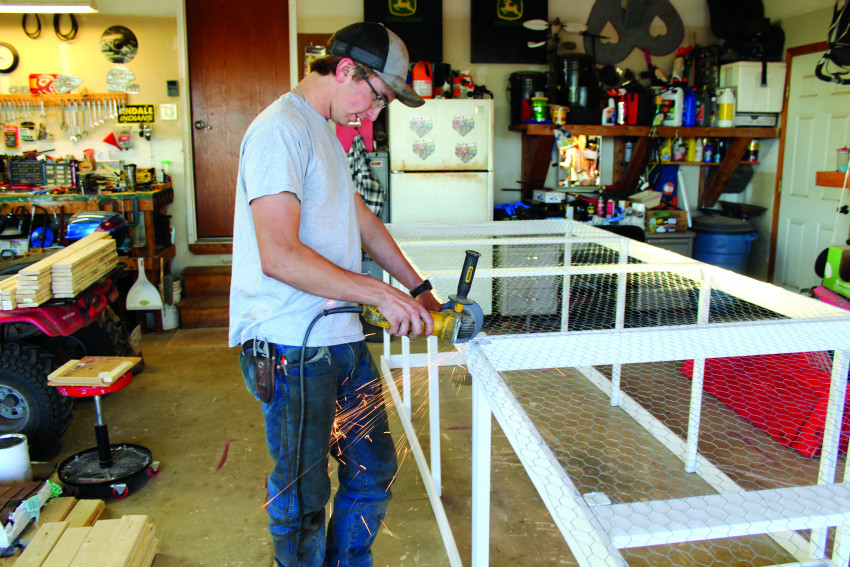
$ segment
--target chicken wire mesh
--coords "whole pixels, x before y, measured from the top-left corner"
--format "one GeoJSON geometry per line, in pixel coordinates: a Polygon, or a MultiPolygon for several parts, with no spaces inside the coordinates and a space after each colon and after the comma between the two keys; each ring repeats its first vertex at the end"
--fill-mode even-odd
{"type": "Polygon", "coordinates": [[[462,349],[482,403],[493,412],[568,543],[577,565],[776,565],[832,557],[836,564],[847,565],[843,534],[830,526],[847,526],[850,496],[843,482],[849,424],[843,415],[850,325],[843,311],[796,294],[576,222],[535,221],[471,225],[389,226],[402,249],[443,298],[454,292],[466,248],[482,253],[470,295],[485,311],[483,334],[462,349]]]}

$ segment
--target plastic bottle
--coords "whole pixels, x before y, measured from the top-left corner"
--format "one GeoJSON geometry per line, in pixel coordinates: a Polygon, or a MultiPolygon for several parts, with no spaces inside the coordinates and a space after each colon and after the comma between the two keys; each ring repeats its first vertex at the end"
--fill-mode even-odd
{"type": "Polygon", "coordinates": [[[671,126],[675,127],[682,126],[684,95],[683,89],[679,88],[674,88],[668,90],[661,94],[662,100],[662,110],[664,117],[661,124],[665,126],[671,126]]]}
{"type": "Polygon", "coordinates": [[[653,119],[653,125],[657,126],[661,125],[664,117],[663,110],[663,100],[660,95],[655,97],[654,101],[655,105],[655,111],[653,119]]]}
{"type": "Polygon", "coordinates": [[[415,92],[424,99],[429,99],[433,98],[432,79],[432,70],[429,62],[423,61],[419,61],[414,66],[412,72],[412,85],[415,92]]]}
{"type": "Polygon", "coordinates": [[[627,139],[624,145],[624,161],[629,162],[632,156],[634,144],[631,139],[627,139]]]}
{"type": "Polygon", "coordinates": [[[672,157],[673,161],[680,162],[685,161],[686,153],[687,152],[684,140],[680,138],[677,138],[673,146],[673,150],[672,151],[673,155],[672,157]]]}
{"type": "Polygon", "coordinates": [[[692,127],[696,125],[697,105],[696,97],[692,89],[684,89],[683,113],[682,126],[687,127],[692,127]]]}
{"type": "Polygon", "coordinates": [[[627,98],[624,92],[619,98],[617,102],[616,109],[616,125],[625,125],[627,120],[628,107],[627,98]]]}
{"type": "Polygon", "coordinates": [[[722,162],[725,156],[727,145],[726,139],[721,138],[716,140],[714,148],[714,152],[713,159],[714,163],[718,163],[722,162]]]}
{"type": "Polygon", "coordinates": [[[702,139],[697,138],[695,141],[695,152],[693,162],[703,162],[703,144],[702,139]]]}
{"type": "Polygon", "coordinates": [[[661,161],[672,161],[672,139],[667,137],[661,145],[660,156],[661,161]]]}
{"type": "Polygon", "coordinates": [[[688,138],[686,145],[687,147],[685,161],[692,162],[696,161],[696,138],[688,138]]]}
{"type": "Polygon", "coordinates": [[[718,91],[717,100],[718,107],[717,116],[717,127],[733,127],[734,123],[735,95],[733,89],[729,88],[725,88],[718,91]]]}
{"type": "Polygon", "coordinates": [[[608,98],[608,105],[604,108],[602,118],[602,125],[612,125],[614,124],[616,109],[614,98],[608,98]]]}
{"type": "Polygon", "coordinates": [[[703,138],[703,156],[702,163],[713,163],[713,148],[711,142],[709,138],[703,138]]]}

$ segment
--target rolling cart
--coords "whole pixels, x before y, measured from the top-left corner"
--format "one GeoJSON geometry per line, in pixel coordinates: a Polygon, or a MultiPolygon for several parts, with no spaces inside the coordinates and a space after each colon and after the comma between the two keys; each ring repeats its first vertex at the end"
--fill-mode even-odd
{"type": "Polygon", "coordinates": [[[159,471],[159,461],[154,461],[150,450],[140,445],[125,443],[110,443],[107,426],[102,413],[101,396],[123,389],[132,382],[132,367],[142,359],[130,357],[91,357],[70,361],[49,376],[49,385],[55,386],[62,395],[73,397],[93,397],[96,414],[95,434],[96,446],[77,453],[64,460],[58,467],[58,475],[66,490],[75,496],[91,497],[108,494],[122,499],[128,495],[132,484],[145,478],[156,476],[159,471]]]}

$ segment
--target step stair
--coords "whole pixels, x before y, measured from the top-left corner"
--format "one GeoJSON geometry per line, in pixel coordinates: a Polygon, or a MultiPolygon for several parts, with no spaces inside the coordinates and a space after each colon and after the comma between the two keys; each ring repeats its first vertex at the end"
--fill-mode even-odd
{"type": "Polygon", "coordinates": [[[231,266],[193,266],[183,269],[182,276],[184,281],[183,296],[179,304],[181,323],[181,328],[208,328],[227,327],[229,320],[229,296],[231,273],[231,266]]]}

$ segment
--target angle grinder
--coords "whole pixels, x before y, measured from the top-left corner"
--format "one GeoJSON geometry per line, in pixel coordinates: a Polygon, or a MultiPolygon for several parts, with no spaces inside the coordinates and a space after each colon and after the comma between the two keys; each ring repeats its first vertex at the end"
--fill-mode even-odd
{"type": "MultiPolygon", "coordinates": [[[[457,293],[449,296],[449,300],[439,312],[430,311],[434,324],[433,335],[440,339],[453,344],[464,343],[475,337],[481,330],[483,326],[483,311],[479,305],[468,297],[480,253],[467,249],[463,268],[458,285],[457,293]]],[[[362,314],[366,322],[372,325],[384,328],[389,328],[390,324],[381,314],[375,306],[365,305],[362,309],[362,314]]]]}

